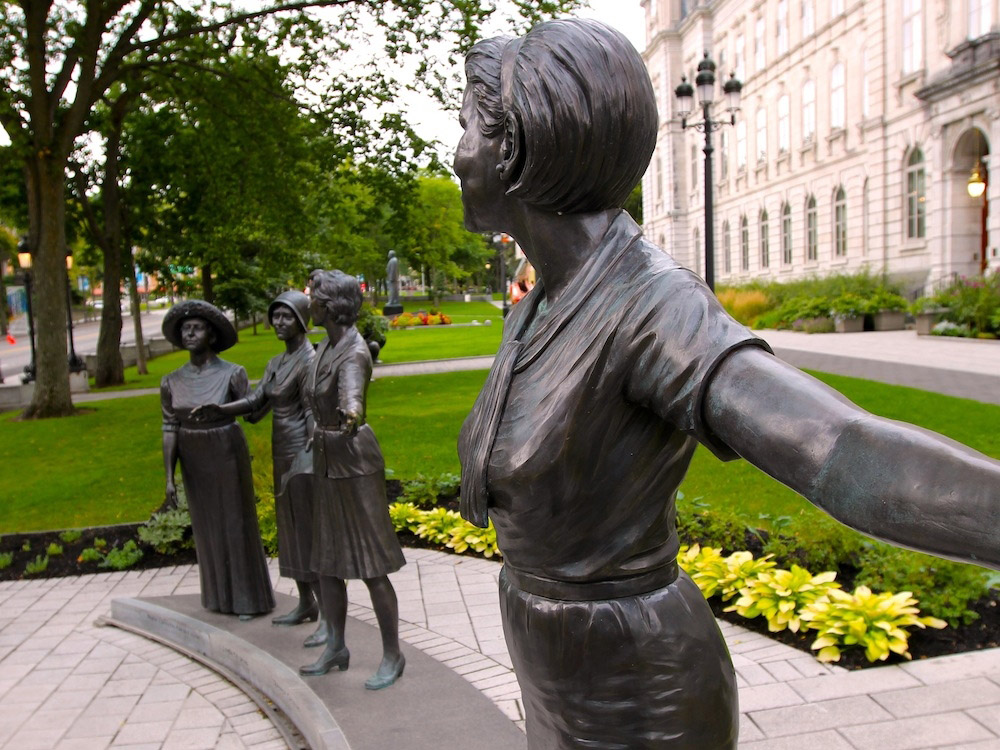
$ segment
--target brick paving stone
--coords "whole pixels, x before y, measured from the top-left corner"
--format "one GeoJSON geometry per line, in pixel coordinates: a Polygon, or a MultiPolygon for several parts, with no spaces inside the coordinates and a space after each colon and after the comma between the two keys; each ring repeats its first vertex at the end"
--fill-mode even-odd
{"type": "Polygon", "coordinates": [[[1000,647],[983,651],[972,652],[907,663],[899,667],[926,684],[946,682],[981,676],[1000,675],[1000,647]]]}
{"type": "Polygon", "coordinates": [[[759,685],[771,684],[776,681],[772,674],[761,665],[752,662],[749,664],[736,668],[737,675],[742,679],[745,684],[750,686],[759,685]]]}
{"type": "Polygon", "coordinates": [[[859,695],[878,693],[923,685],[915,677],[894,666],[888,666],[835,674],[828,674],[817,677],[790,680],[787,684],[809,702],[859,695]]]}
{"type": "Polygon", "coordinates": [[[116,735],[113,746],[146,743],[154,741],[160,742],[163,737],[168,735],[174,723],[172,720],[153,722],[134,722],[129,719],[116,735]]]}
{"type": "Polygon", "coordinates": [[[17,732],[3,747],[12,750],[50,750],[55,747],[63,733],[62,729],[25,729],[17,732]]]}
{"type": "Polygon", "coordinates": [[[749,687],[739,690],[739,703],[740,711],[744,713],[750,713],[763,710],[799,705],[804,703],[802,697],[784,683],[774,683],[749,687]]]}
{"type": "Polygon", "coordinates": [[[854,725],[841,727],[840,732],[859,750],[916,750],[924,748],[938,748],[950,745],[964,746],[972,742],[995,739],[987,729],[966,714],[955,712],[869,724],[854,723],[854,725]]]}
{"type": "Polygon", "coordinates": [[[982,724],[994,734],[1000,737],[1000,705],[995,704],[990,706],[968,709],[966,713],[982,724]]]}
{"type": "Polygon", "coordinates": [[[182,729],[173,729],[163,743],[162,750],[214,750],[216,741],[220,733],[218,727],[214,728],[182,729]]]}
{"type": "Polygon", "coordinates": [[[892,716],[866,695],[807,704],[749,712],[751,717],[768,738],[827,730],[849,725],[866,724],[873,722],[891,720],[892,716]]]}
{"type": "Polygon", "coordinates": [[[963,710],[993,704],[1000,704],[1000,687],[983,677],[966,680],[878,693],[872,697],[895,716],[899,718],[922,716],[956,710],[963,710]]]}
{"type": "Polygon", "coordinates": [[[740,750],[854,750],[852,745],[833,729],[820,732],[793,735],[786,737],[744,742],[741,737],[739,746],[740,750]]]}

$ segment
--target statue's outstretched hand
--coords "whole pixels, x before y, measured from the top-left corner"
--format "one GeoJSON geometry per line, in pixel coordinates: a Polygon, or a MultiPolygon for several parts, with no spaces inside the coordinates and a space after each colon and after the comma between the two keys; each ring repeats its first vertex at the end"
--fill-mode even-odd
{"type": "Polygon", "coordinates": [[[210,403],[200,405],[192,409],[190,416],[194,421],[205,421],[211,419],[216,419],[222,416],[223,412],[218,404],[210,403]]]}

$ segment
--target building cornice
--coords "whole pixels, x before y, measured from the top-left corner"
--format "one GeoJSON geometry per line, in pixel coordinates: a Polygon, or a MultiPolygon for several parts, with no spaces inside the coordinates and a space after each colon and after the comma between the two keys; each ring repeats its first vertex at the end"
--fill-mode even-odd
{"type": "Polygon", "coordinates": [[[987,81],[996,81],[1000,72],[1000,32],[992,32],[974,40],[967,40],[946,53],[952,60],[951,67],[937,75],[927,84],[916,91],[915,96],[922,101],[930,103],[940,102],[955,93],[977,83],[987,81]]]}

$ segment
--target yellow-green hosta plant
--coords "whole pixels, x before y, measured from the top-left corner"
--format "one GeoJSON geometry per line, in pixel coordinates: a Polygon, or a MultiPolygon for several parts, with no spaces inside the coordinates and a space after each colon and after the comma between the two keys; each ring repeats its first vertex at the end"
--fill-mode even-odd
{"type": "Polygon", "coordinates": [[[735,552],[723,558],[719,549],[707,547],[701,548],[696,544],[689,548],[682,547],[678,557],[678,563],[692,578],[707,599],[718,594],[724,602],[734,597],[747,582],[765,571],[775,567],[775,563],[770,560],[771,554],[756,560],[749,551],[735,552]]]}
{"type": "Polygon", "coordinates": [[[817,658],[823,662],[840,661],[841,646],[856,645],[864,647],[866,657],[870,662],[886,660],[890,653],[897,653],[909,659],[907,626],[942,628],[947,625],[944,621],[931,617],[920,617],[917,602],[909,592],[875,594],[866,586],[859,586],[850,594],[838,589],[830,589],[825,596],[806,606],[800,615],[808,628],[816,630],[820,633],[810,648],[818,651],[817,658]]]}
{"type": "Polygon", "coordinates": [[[790,570],[776,568],[763,571],[741,588],[739,597],[733,605],[727,607],[725,611],[734,611],[748,620],[763,615],[768,623],[768,631],[777,632],[787,629],[797,633],[802,626],[800,614],[803,608],[827,595],[831,589],[840,589],[839,584],[835,582],[836,573],[831,571],[821,573],[814,576],[808,570],[793,564],[790,570]]]}
{"type": "Polygon", "coordinates": [[[463,525],[452,529],[451,540],[445,544],[459,554],[471,548],[488,559],[500,553],[497,545],[495,529],[491,521],[485,530],[463,521],[463,525]]]}
{"type": "Polygon", "coordinates": [[[457,512],[442,508],[435,508],[424,510],[409,502],[397,502],[389,506],[389,514],[396,530],[407,530],[424,539],[451,548],[460,553],[472,549],[486,557],[491,557],[500,554],[496,541],[496,534],[491,522],[487,529],[481,529],[465,521],[457,512]]]}

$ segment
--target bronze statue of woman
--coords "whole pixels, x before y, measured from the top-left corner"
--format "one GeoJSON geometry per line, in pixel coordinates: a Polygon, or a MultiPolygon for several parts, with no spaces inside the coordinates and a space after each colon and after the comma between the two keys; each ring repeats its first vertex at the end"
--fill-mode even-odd
{"type": "Polygon", "coordinates": [[[391,686],[402,674],[406,662],[399,648],[397,598],[388,575],[406,564],[388,512],[383,456],[372,428],[365,423],[367,387],[372,373],[371,354],[355,326],[363,299],[358,279],[338,271],[315,271],[311,276],[311,312],[313,321],[324,328],[328,334],[318,347],[306,390],[315,422],[313,441],[315,496],[312,568],[319,577],[321,606],[327,626],[326,649],[315,663],[302,667],[299,673],[309,676],[324,674],[334,667],[346,671],[351,657],[345,642],[347,599],[345,579],[362,579],[369,591],[382,637],[383,657],[376,673],[365,682],[366,688],[375,690],[391,686]]]}
{"type": "MultiPolygon", "coordinates": [[[[272,619],[273,624],[287,626],[318,620],[319,611],[314,590],[317,579],[310,567],[312,526],[312,458],[306,451],[313,427],[312,414],[304,395],[315,352],[307,337],[309,314],[309,298],[297,289],[282,292],[268,307],[268,318],[277,338],[285,344],[285,351],[268,362],[263,376],[254,391],[244,398],[226,403],[207,403],[191,412],[194,419],[216,419],[224,415],[232,416],[243,415],[252,423],[259,421],[272,411],[272,456],[280,574],[295,581],[300,599],[293,610],[272,619]]],[[[322,623],[316,633],[306,639],[306,645],[323,645],[325,630],[322,623]]]]}
{"type": "Polygon", "coordinates": [[[648,241],[621,206],[646,169],[658,134],[654,92],[641,58],[623,35],[595,21],[565,20],[539,24],[522,38],[496,38],[476,43],[466,59],[467,87],[460,117],[464,132],[454,160],[461,181],[467,228],[477,232],[507,232],[517,240],[540,279],[507,319],[500,352],[460,436],[462,515],[482,527],[492,518],[504,560],[499,587],[505,635],[522,691],[530,750],[585,748],[736,748],[738,724],[737,693],[733,666],[710,609],[698,589],[676,564],[675,494],[699,441],[723,459],[745,458],[842,522],[870,536],[954,559],[1000,568],[1000,463],[933,433],[871,415],[811,377],[775,358],[765,343],[727,315],[703,281],[648,241]]]}
{"type": "Polygon", "coordinates": [[[188,300],[172,307],[164,317],[162,328],[165,338],[190,352],[190,362],[162,378],[163,445],[167,502],[176,503],[175,468],[180,465],[190,513],[198,561],[202,605],[209,610],[240,615],[242,620],[272,611],[275,600],[259,533],[248,446],[242,430],[232,417],[221,413],[208,420],[193,417],[194,408],[207,402],[222,404],[245,397],[250,387],[244,367],[220,359],[216,354],[233,346],[238,339],[234,327],[217,307],[200,300],[188,300]]]}

